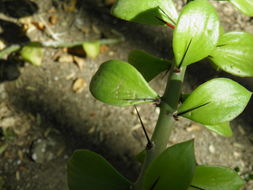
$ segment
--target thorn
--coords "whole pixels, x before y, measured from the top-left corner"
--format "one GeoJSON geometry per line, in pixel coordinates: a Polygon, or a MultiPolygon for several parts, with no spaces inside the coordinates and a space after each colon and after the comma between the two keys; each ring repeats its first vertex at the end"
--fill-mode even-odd
{"type": "Polygon", "coordinates": [[[168,26],[173,29],[175,28],[175,26],[171,24],[156,16],[157,19],[162,22],[168,26]]]}
{"type": "Polygon", "coordinates": [[[215,46],[217,47],[222,47],[227,45],[225,44],[221,44],[219,45],[215,46]]]}
{"type": "Polygon", "coordinates": [[[181,65],[182,65],[186,55],[192,42],[192,39],[191,39],[186,48],[186,50],[182,58],[178,67],[180,70],[181,65]]]}
{"type": "Polygon", "coordinates": [[[178,116],[182,115],[197,109],[209,104],[210,103],[212,102],[208,102],[206,103],[205,103],[201,105],[197,106],[193,108],[191,108],[182,112],[180,112],[174,115],[178,116]]]}
{"type": "Polygon", "coordinates": [[[175,26],[176,24],[172,18],[162,9],[160,8],[162,7],[158,7],[161,12],[162,10],[162,12],[166,17],[167,15],[168,20],[169,19],[175,26]]]}
{"type": "Polygon", "coordinates": [[[199,190],[205,190],[205,189],[192,185],[189,186],[199,190]]]}
{"type": "Polygon", "coordinates": [[[138,110],[136,106],[134,104],[134,107],[136,111],[140,122],[146,138],[147,140],[146,150],[150,150],[153,146],[153,145],[148,135],[143,122],[140,115],[138,110]]]}
{"type": "Polygon", "coordinates": [[[154,182],[151,187],[150,190],[154,190],[154,188],[155,188],[157,184],[160,179],[160,175],[154,182]]]}

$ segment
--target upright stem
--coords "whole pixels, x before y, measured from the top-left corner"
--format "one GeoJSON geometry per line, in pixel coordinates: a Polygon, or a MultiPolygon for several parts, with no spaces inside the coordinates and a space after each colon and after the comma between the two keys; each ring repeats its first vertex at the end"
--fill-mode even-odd
{"type": "Polygon", "coordinates": [[[146,151],[146,155],[142,168],[142,170],[137,181],[135,185],[135,190],[141,190],[143,185],[143,176],[149,164],[160,154],[166,149],[167,145],[173,125],[175,121],[173,117],[173,113],[177,110],[178,103],[180,98],[182,85],[184,78],[186,67],[181,67],[180,71],[177,71],[175,66],[173,65],[170,70],[169,76],[164,94],[162,97],[162,100],[160,106],[160,112],[158,120],[151,140],[153,144],[153,147],[149,150],[146,151]]]}

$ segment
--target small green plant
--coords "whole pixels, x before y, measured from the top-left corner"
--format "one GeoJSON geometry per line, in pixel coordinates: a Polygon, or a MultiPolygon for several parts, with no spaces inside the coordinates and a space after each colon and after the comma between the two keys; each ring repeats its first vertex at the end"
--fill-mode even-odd
{"type": "MultiPolygon", "coordinates": [[[[155,57],[140,50],[135,50],[129,53],[129,63],[117,60],[111,60],[102,64],[92,79],[90,85],[90,90],[95,98],[105,103],[117,106],[128,106],[146,103],[155,103],[160,109],[159,117],[151,139],[146,135],[148,142],[143,154],[144,158],[141,171],[138,178],[135,182],[131,182],[118,173],[104,158],[88,150],[80,150],[75,152],[68,163],[68,182],[70,190],[202,190],[238,190],[245,184],[234,170],[216,166],[198,165],[195,160],[193,140],[183,142],[167,148],[167,144],[173,125],[180,116],[202,124],[212,131],[224,136],[231,136],[232,132],[229,123],[243,111],[251,97],[252,93],[236,82],[227,78],[215,78],[200,85],[190,94],[182,94],[181,90],[186,70],[188,66],[201,60],[207,58],[220,69],[232,74],[243,77],[253,76],[253,35],[245,32],[234,32],[224,33],[216,11],[207,0],[200,0],[188,1],[179,15],[176,10],[172,0],[118,0],[112,10],[113,15],[121,19],[148,24],[168,26],[173,29],[173,42],[174,60],[166,60],[155,57]],[[163,71],[169,71],[167,85],[162,97],[150,87],[148,82],[163,71]]],[[[230,0],[236,7],[249,16],[253,16],[253,5],[252,0],[230,0]]]]}

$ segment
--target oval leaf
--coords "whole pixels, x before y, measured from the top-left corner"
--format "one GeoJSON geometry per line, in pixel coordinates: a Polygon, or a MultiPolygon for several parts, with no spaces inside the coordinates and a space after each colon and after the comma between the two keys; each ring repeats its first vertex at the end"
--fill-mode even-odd
{"type": "Polygon", "coordinates": [[[139,1],[133,0],[118,0],[115,4],[112,9],[112,14],[115,16],[124,20],[132,21],[147,24],[160,25],[164,25],[164,22],[160,21],[163,20],[173,25],[175,25],[177,20],[178,15],[174,4],[172,0],[137,0],[139,1]]]}
{"type": "Polygon", "coordinates": [[[194,174],[195,166],[194,145],[193,140],[181,143],[180,143],[168,148],[151,163],[144,175],[144,190],[163,190],[167,189],[176,190],[186,190],[189,186],[191,182],[192,178],[194,174]]]}
{"type": "Polygon", "coordinates": [[[82,45],[83,48],[87,56],[88,57],[92,58],[96,58],[99,55],[100,51],[100,45],[99,41],[96,41],[92,42],[84,42],[82,45]]]}
{"type": "Polygon", "coordinates": [[[96,73],[93,77],[90,84],[90,90],[93,96],[99,100],[108,104],[121,106],[125,106],[144,103],[151,102],[159,98],[157,94],[148,84],[140,73],[131,65],[122,61],[112,60],[106,62],[101,65],[96,73]]]}
{"type": "MultiPolygon", "coordinates": [[[[239,190],[244,184],[244,182],[238,175],[235,171],[227,168],[212,166],[207,166],[201,165],[203,166],[198,166],[196,167],[196,171],[192,182],[192,186],[199,187],[199,189],[210,190],[239,190]]],[[[197,189],[192,187],[187,190],[195,190],[197,189]]]]}
{"type": "Polygon", "coordinates": [[[167,60],[162,59],[151,55],[141,50],[134,50],[130,52],[128,56],[128,62],[134,66],[143,76],[148,82],[150,81],[156,76],[162,72],[169,69],[171,65],[171,63],[167,60]]]}
{"type": "Polygon", "coordinates": [[[232,32],[222,35],[215,50],[210,54],[210,58],[212,62],[218,66],[218,67],[227,72],[238,76],[247,77],[253,76],[253,35],[245,32],[232,32]]]}
{"type": "Polygon", "coordinates": [[[253,16],[253,1],[251,0],[230,0],[231,3],[236,7],[243,13],[248,16],[253,16]]]}
{"type": "Polygon", "coordinates": [[[130,189],[131,183],[125,178],[118,173],[104,158],[97,154],[93,152],[86,150],[79,150],[74,153],[68,162],[68,185],[70,190],[126,190],[130,189]]]}
{"type": "Polygon", "coordinates": [[[40,43],[38,42],[31,42],[26,45],[21,49],[20,54],[23,59],[29,63],[36,66],[40,66],[42,62],[43,57],[43,53],[44,53],[43,49],[40,43]]]}
{"type": "Polygon", "coordinates": [[[191,95],[185,100],[178,110],[178,114],[197,122],[207,125],[214,125],[225,122],[230,121],[240,114],[244,109],[249,101],[252,93],[237,83],[230,79],[222,78],[216,78],[218,79],[213,79],[201,85],[193,91],[191,95]]]}
{"type": "Polygon", "coordinates": [[[233,134],[232,130],[231,130],[229,122],[224,122],[226,123],[222,123],[213,125],[206,125],[205,127],[210,130],[218,134],[223,136],[228,137],[232,136],[233,134]]]}
{"type": "Polygon", "coordinates": [[[216,10],[210,4],[207,0],[196,0],[187,4],[183,9],[179,17],[179,20],[174,32],[173,44],[173,48],[175,56],[176,64],[179,68],[181,65],[185,65],[185,66],[198,61],[208,56],[215,47],[218,40],[220,31],[219,20],[216,10]]]}

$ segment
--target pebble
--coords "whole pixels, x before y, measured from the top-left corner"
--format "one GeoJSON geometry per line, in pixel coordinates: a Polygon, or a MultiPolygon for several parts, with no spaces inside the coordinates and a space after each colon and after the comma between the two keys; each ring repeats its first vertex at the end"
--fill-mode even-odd
{"type": "Polygon", "coordinates": [[[61,63],[70,63],[74,62],[73,57],[74,56],[70,55],[66,54],[67,55],[62,55],[56,60],[59,61],[61,63]]]}
{"type": "Polygon", "coordinates": [[[209,147],[208,148],[210,153],[215,153],[215,147],[213,145],[209,145],[209,147]]]}
{"type": "Polygon", "coordinates": [[[234,157],[237,158],[241,157],[241,153],[234,151],[236,152],[233,152],[234,157]]]}
{"type": "Polygon", "coordinates": [[[109,51],[108,55],[109,53],[109,56],[114,56],[115,52],[111,51],[109,51]]]}
{"type": "Polygon", "coordinates": [[[75,93],[79,93],[83,92],[83,91],[87,85],[86,81],[82,78],[77,78],[74,82],[72,88],[72,89],[75,93]]]}
{"type": "Polygon", "coordinates": [[[188,127],[186,129],[187,132],[200,131],[201,130],[201,126],[197,124],[194,123],[192,124],[188,127]]]}

